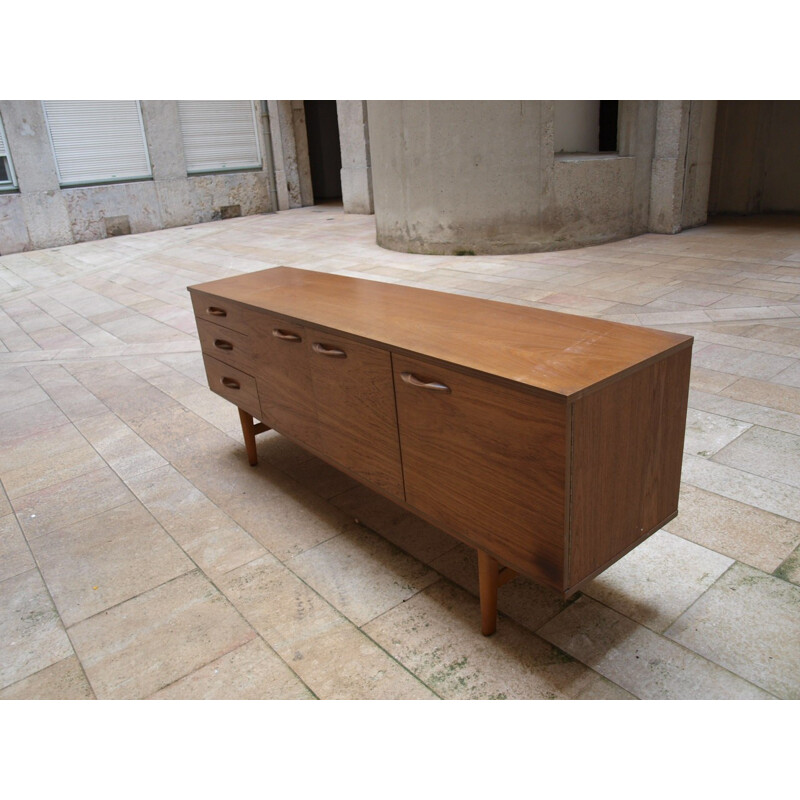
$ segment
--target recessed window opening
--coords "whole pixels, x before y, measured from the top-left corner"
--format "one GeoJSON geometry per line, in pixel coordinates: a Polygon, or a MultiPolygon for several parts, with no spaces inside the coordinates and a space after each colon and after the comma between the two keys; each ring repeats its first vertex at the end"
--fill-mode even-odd
{"type": "Polygon", "coordinates": [[[554,101],[554,153],[559,154],[612,154],[617,152],[617,124],[619,100],[591,100],[587,101],[554,101]]]}

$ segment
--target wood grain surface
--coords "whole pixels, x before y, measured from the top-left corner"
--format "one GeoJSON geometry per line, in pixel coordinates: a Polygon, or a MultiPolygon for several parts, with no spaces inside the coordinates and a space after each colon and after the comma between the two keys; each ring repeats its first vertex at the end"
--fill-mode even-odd
{"type": "MultiPolygon", "coordinates": [[[[204,298],[220,294],[252,308],[261,308],[298,321],[311,321],[317,327],[347,334],[410,355],[417,354],[524,385],[533,391],[573,398],[618,377],[674,348],[679,349],[691,343],[690,336],[470,297],[293,268],[278,267],[188,287],[192,293],[204,298]]],[[[207,308],[198,299],[194,308],[207,308]]]]}

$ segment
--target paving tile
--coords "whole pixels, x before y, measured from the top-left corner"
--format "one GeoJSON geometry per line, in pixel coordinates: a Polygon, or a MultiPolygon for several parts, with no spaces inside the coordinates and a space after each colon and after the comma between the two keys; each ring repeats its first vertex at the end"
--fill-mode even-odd
{"type": "Polygon", "coordinates": [[[738,378],[734,375],[700,367],[693,364],[692,367],[690,380],[692,388],[698,390],[711,393],[718,392],[730,385],[738,378]]]}
{"type": "Polygon", "coordinates": [[[693,363],[712,370],[734,374],[743,377],[765,380],[773,377],[796,363],[794,359],[754,352],[740,348],[716,344],[712,344],[693,354],[693,363]]]}
{"type": "Polygon", "coordinates": [[[800,435],[800,415],[790,413],[765,406],[691,389],[689,397],[689,406],[698,410],[702,410],[746,422],[800,435]]]}
{"type": "Polygon", "coordinates": [[[91,685],[98,699],[133,699],[146,697],[253,639],[255,633],[210,582],[198,571],[193,571],[72,626],[70,636],[91,685]]]}
{"type": "Polygon", "coordinates": [[[684,483],[681,487],[678,517],[668,523],[665,529],[674,534],[718,553],[768,572],[775,570],[800,543],[800,522],[755,507],[684,483]]]}
{"type": "Polygon", "coordinates": [[[23,442],[29,437],[38,434],[45,434],[60,426],[65,425],[70,421],[52,400],[48,399],[15,409],[0,414],[0,439],[7,448],[23,442]]]}
{"type": "Polygon", "coordinates": [[[766,381],[742,378],[719,392],[724,396],[780,410],[794,414],[800,414],[800,388],[777,384],[766,381]]]}
{"type": "Polygon", "coordinates": [[[201,700],[219,699],[224,700],[315,699],[310,691],[291,670],[260,638],[256,638],[155,693],[151,698],[164,700],[187,699],[201,700]]]}
{"type": "Polygon", "coordinates": [[[595,681],[596,675],[528,630],[503,617],[494,636],[486,637],[480,633],[480,611],[477,599],[445,580],[434,585],[364,626],[365,632],[441,697],[447,699],[562,699],[576,696],[595,681]]]}
{"type": "Polygon", "coordinates": [[[779,482],[800,488],[800,436],[759,426],[755,426],[713,456],[713,460],[779,482]]]}
{"type": "Polygon", "coordinates": [[[294,574],[272,557],[268,556],[227,574],[218,580],[223,592],[250,623],[314,693],[319,699],[424,699],[434,697],[429,690],[294,574]]]}
{"type": "Polygon", "coordinates": [[[52,458],[57,458],[62,454],[69,451],[85,449],[88,453],[91,449],[84,438],[75,426],[66,421],[64,423],[53,428],[29,436],[14,443],[4,441],[4,445],[0,450],[0,476],[15,470],[20,470],[35,464],[46,465],[52,458]]]}
{"type": "Polygon", "coordinates": [[[654,631],[661,633],[671,624],[731,566],[733,559],[661,530],[654,534],[588,584],[582,592],[654,631]]]}
{"type": "Polygon", "coordinates": [[[419,591],[439,579],[437,573],[404,553],[381,537],[368,529],[357,526],[304,552],[287,562],[289,568],[356,625],[360,626],[398,604],[405,601],[419,591]]]}
{"type": "Polygon", "coordinates": [[[108,465],[122,478],[126,479],[167,464],[166,460],[161,456],[140,437],[125,423],[112,413],[107,412],[76,422],[76,426],[108,465]]]}
{"type": "Polygon", "coordinates": [[[0,689],[13,684],[73,654],[72,647],[38,570],[32,569],[0,581],[0,689]]]}
{"type": "Polygon", "coordinates": [[[114,472],[107,467],[103,467],[13,500],[13,504],[24,533],[30,539],[90,517],[128,502],[134,498],[130,491],[114,472]]]}
{"type": "Polygon", "coordinates": [[[48,395],[36,382],[24,367],[16,367],[0,371],[0,414],[20,409],[24,409],[49,399],[48,395]]]}
{"type": "Polygon", "coordinates": [[[72,376],[63,366],[55,364],[41,364],[27,367],[30,373],[69,419],[73,421],[87,418],[108,411],[108,407],[72,376]]]}
{"type": "Polygon", "coordinates": [[[337,535],[354,526],[352,520],[320,497],[269,464],[260,464],[256,469],[250,468],[237,447],[228,447],[227,451],[210,450],[201,465],[194,459],[181,459],[174,462],[175,466],[209,498],[263,546],[282,560],[286,560],[337,535]]]}
{"type": "Polygon", "coordinates": [[[800,587],[742,564],[735,564],[690,608],[665,632],[667,636],[768,691],[782,699],[800,699],[800,587]]]}
{"type": "Polygon", "coordinates": [[[138,501],[134,500],[70,526],[60,527],[49,534],[31,540],[31,547],[64,624],[68,627],[75,623],[194,569],[192,562],[138,501]]]}
{"type": "Polygon", "coordinates": [[[713,455],[752,427],[750,423],[742,422],[731,418],[689,408],[687,412],[686,431],[683,451],[707,458],[713,455]]]}
{"type": "Polygon", "coordinates": [[[0,581],[4,580],[34,568],[36,565],[25,538],[13,513],[6,513],[0,517],[0,581]]]}
{"type": "Polygon", "coordinates": [[[0,700],[85,700],[96,699],[78,659],[72,655],[13,684],[0,691],[0,700]]]}
{"type": "Polygon", "coordinates": [[[584,595],[539,630],[539,635],[640,699],[771,699],[768,693],[708,660],[584,595]]]}
{"type": "Polygon", "coordinates": [[[684,482],[694,486],[796,521],[800,521],[800,490],[792,486],[755,475],[730,466],[689,454],[685,454],[683,459],[682,478],[684,482]]]}
{"type": "Polygon", "coordinates": [[[431,564],[434,560],[455,547],[457,540],[375,492],[363,486],[359,485],[343,493],[330,498],[330,502],[350,517],[380,534],[403,550],[424,563],[431,564]]]}
{"type": "Polygon", "coordinates": [[[2,477],[7,494],[12,501],[23,496],[36,492],[105,467],[104,460],[84,441],[76,448],[52,454],[45,460],[30,462],[21,467],[3,472],[2,477]]]}
{"type": "Polygon", "coordinates": [[[192,484],[171,466],[168,465],[128,479],[127,485],[155,518],[192,559],[212,578],[261,557],[267,553],[263,547],[192,484]]]}

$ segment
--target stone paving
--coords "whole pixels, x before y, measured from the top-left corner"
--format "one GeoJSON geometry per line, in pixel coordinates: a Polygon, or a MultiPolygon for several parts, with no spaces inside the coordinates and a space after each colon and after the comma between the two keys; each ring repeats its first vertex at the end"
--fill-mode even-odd
{"type": "Polygon", "coordinates": [[[319,206],[1,257],[0,276],[0,698],[237,698],[798,699],[800,687],[800,218],[773,216],[722,220],[672,236],[650,234],[582,250],[497,257],[422,256],[391,252],[376,246],[373,217],[343,214],[339,206],[319,206]],[[236,409],[207,389],[186,285],[281,264],[473,295],[687,333],[696,336],[679,516],[568,601],[520,577],[501,590],[498,632],[489,639],[479,634],[476,562],[473,552],[271,432],[259,438],[259,467],[247,466],[236,409]]]}

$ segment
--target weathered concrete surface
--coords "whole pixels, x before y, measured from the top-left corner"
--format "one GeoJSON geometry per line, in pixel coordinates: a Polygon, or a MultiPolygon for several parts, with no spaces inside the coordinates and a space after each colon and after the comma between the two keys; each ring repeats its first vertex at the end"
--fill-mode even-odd
{"type": "Polygon", "coordinates": [[[345,213],[370,214],[374,212],[367,105],[366,101],[352,100],[343,101],[339,100],[337,104],[337,111],[342,161],[341,178],[343,204],[345,213]]]}
{"type": "Polygon", "coordinates": [[[577,106],[570,101],[368,101],[377,243],[390,249],[422,253],[509,253],[559,249],[599,243],[652,230],[670,233],[705,221],[714,120],[714,101],[621,101],[617,155],[557,154],[558,149],[588,148],[595,129],[585,119],[589,103],[577,106]],[[575,137],[567,136],[563,127],[574,123],[580,128],[575,137]]]}

